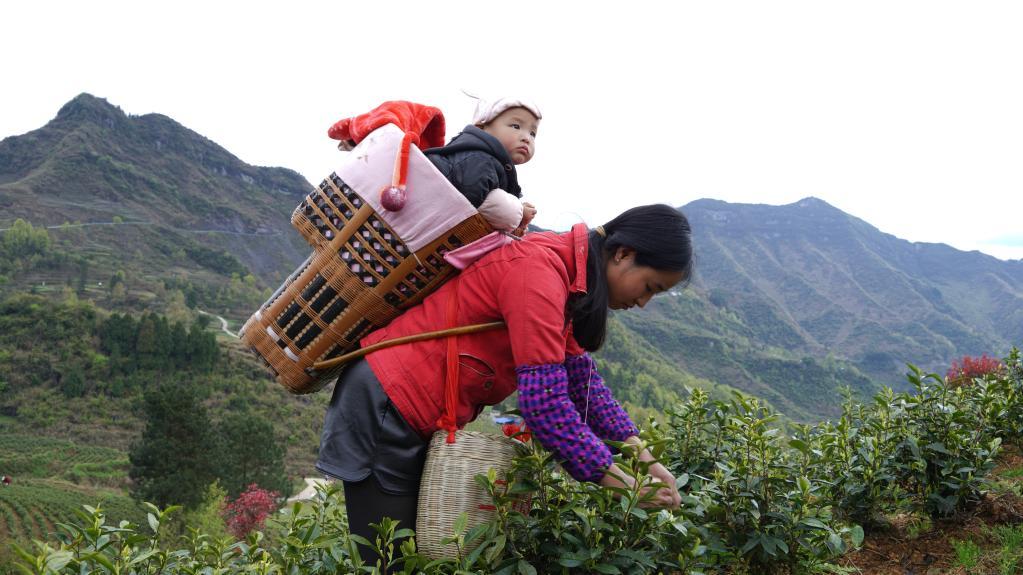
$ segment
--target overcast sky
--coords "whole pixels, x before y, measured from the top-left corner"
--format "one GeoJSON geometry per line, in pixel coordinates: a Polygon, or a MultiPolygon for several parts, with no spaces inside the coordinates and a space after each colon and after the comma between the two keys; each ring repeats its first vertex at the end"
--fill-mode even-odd
{"type": "Polygon", "coordinates": [[[904,240],[944,243],[1005,258],[1023,258],[1023,23],[1023,2],[776,1],[768,2],[407,2],[398,0],[355,2],[52,2],[6,2],[0,20],[0,139],[44,126],[64,103],[83,91],[106,99],[129,114],[162,113],[215,141],[249,164],[291,167],[315,184],[331,172],[341,156],[324,132],[335,120],[363,112],[388,99],[407,99],[438,106],[445,112],[450,138],[470,119],[473,105],[462,89],[484,96],[523,95],[539,102],[543,116],[534,159],[518,169],[525,196],[539,208],[537,224],[562,230],[580,219],[595,226],[636,203],[664,202],[679,205],[706,197],[735,202],[783,205],[813,195],[904,240]]]}

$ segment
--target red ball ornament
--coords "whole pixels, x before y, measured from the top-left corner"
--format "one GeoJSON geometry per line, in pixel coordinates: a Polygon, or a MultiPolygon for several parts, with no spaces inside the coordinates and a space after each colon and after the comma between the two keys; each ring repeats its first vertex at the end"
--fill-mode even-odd
{"type": "Polygon", "coordinates": [[[382,189],[381,196],[381,204],[386,210],[396,212],[401,210],[405,205],[407,198],[406,190],[403,187],[392,186],[382,189]]]}

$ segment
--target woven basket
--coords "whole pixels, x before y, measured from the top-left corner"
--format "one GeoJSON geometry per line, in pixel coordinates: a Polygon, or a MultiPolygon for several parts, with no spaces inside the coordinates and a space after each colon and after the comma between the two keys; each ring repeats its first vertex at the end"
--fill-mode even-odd
{"type": "Polygon", "coordinates": [[[345,163],[313,190],[293,212],[292,223],[315,249],[312,254],[244,325],[240,335],[289,391],[300,394],[313,392],[336,379],[344,365],[316,372],[312,364],[356,350],[361,337],[386,324],[440,286],[456,270],[442,259],[445,253],[486,235],[491,229],[469,202],[440,174],[416,147],[410,153],[407,205],[401,212],[388,212],[379,205],[379,191],[391,182],[395,158],[403,133],[391,124],[375,131],[350,153],[345,163]]]}
{"type": "MultiPolygon", "coordinates": [[[[503,480],[511,469],[514,457],[525,452],[524,444],[507,437],[462,430],[456,432],[455,443],[446,443],[447,431],[441,430],[434,434],[429,445],[421,482],[417,509],[416,536],[417,547],[420,553],[432,559],[457,557],[458,549],[454,543],[443,544],[442,540],[453,535],[456,521],[463,512],[468,515],[467,530],[491,520],[495,513],[493,501],[483,488],[473,478],[478,474],[485,474],[493,467],[499,480],[503,480]]],[[[518,511],[528,513],[528,500],[523,499],[524,506],[517,506],[518,511]]],[[[463,553],[471,551],[475,545],[462,549],[463,553]]]]}

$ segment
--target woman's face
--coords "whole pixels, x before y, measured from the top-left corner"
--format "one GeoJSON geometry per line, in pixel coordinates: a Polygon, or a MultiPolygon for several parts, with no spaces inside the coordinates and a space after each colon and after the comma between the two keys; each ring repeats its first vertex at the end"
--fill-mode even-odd
{"type": "Polygon", "coordinates": [[[646,266],[636,264],[635,251],[630,248],[619,247],[613,255],[608,259],[606,273],[609,295],[609,308],[614,309],[628,309],[634,306],[644,307],[655,294],[667,291],[683,279],[683,271],[665,271],[646,266]]]}

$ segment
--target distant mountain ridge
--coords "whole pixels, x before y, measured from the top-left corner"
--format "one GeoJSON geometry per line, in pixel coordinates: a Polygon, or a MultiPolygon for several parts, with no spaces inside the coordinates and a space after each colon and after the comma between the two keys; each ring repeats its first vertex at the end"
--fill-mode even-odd
{"type": "MultiPolygon", "coordinates": [[[[289,225],[290,211],[312,187],[304,178],[290,169],[254,167],[246,164],[215,143],[160,114],[130,116],[102,99],[83,93],[64,105],[53,120],[38,130],[0,140],[0,228],[18,216],[37,224],[58,225],[64,222],[110,222],[113,218],[146,223],[175,243],[194,241],[212,248],[223,248],[236,255],[246,267],[261,275],[284,277],[281,270],[304,258],[304,247],[289,225]]],[[[132,230],[123,229],[129,240],[137,237],[132,230]]]]}
{"type": "MultiPolygon", "coordinates": [[[[696,275],[690,287],[656,298],[644,311],[615,314],[609,345],[597,354],[612,387],[631,403],[661,408],[686,385],[723,384],[763,397],[792,418],[807,420],[836,413],[843,385],[864,396],[884,385],[903,386],[904,361],[943,373],[951,361],[963,355],[1000,354],[1023,342],[1023,261],[1006,262],[975,252],[965,253],[940,244],[916,244],[898,239],[813,197],[785,206],[734,204],[704,198],[679,208],[690,218],[697,257],[696,275]]],[[[213,142],[161,114],[129,116],[102,99],[83,93],[69,102],[41,129],[0,141],[0,228],[9,227],[17,217],[43,227],[78,221],[95,226],[54,231],[60,247],[92,263],[90,269],[47,274],[36,270],[15,280],[14,288],[70,281],[69,274],[89,275],[90,286],[123,271],[136,309],[154,305],[164,287],[190,289],[200,305],[218,302],[217,312],[240,320],[254,309],[255,287],[242,299],[238,277],[251,273],[260,289],[274,289],[311,251],[290,224],[290,212],[309,190],[311,184],[291,169],[251,167],[213,142]]]]}
{"type": "MultiPolygon", "coordinates": [[[[786,351],[793,356],[846,360],[875,382],[899,386],[906,361],[943,373],[953,359],[966,355],[1000,355],[1023,342],[1023,261],[1004,261],[976,252],[963,252],[942,244],[911,243],[886,233],[813,197],[785,206],[734,204],[702,198],[681,208],[691,221],[698,264],[693,289],[705,296],[700,301],[704,314],[728,316],[733,320],[707,321],[692,327],[679,316],[678,328],[726,345],[749,341],[739,347],[755,357],[758,346],[786,351]]],[[[668,356],[684,363],[687,349],[656,344],[664,339],[653,338],[654,345],[668,356]]],[[[661,301],[656,313],[669,317],[676,308],[661,301]]],[[[632,328],[642,330],[631,318],[622,318],[632,328]]]]}

